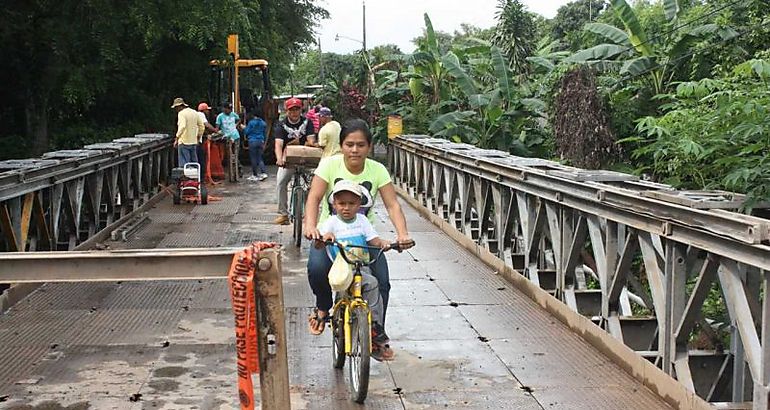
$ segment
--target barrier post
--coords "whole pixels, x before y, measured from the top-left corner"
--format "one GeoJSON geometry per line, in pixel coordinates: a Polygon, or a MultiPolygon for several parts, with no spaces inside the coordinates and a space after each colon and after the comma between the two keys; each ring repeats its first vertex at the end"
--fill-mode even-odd
{"type": "Polygon", "coordinates": [[[284,306],[280,258],[280,252],[275,249],[265,249],[257,255],[257,271],[254,277],[255,284],[254,288],[257,305],[258,345],[260,374],[261,406],[263,410],[290,410],[289,379],[288,373],[287,344],[284,313],[284,306]]]}

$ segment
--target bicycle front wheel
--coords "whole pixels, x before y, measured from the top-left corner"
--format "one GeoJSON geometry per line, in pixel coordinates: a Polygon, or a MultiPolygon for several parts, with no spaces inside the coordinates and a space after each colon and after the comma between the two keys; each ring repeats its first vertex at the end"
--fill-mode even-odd
{"type": "Polygon", "coordinates": [[[369,320],[368,310],[360,306],[352,310],[350,329],[351,331],[351,349],[349,365],[349,375],[352,400],[358,403],[363,403],[367,397],[369,381],[371,343],[370,345],[371,326],[369,320]]]}
{"type": "Polygon", "coordinates": [[[331,320],[332,340],[332,349],[333,367],[336,369],[342,369],[344,366],[346,357],[345,346],[344,312],[346,308],[346,305],[341,305],[335,309],[331,320]]]}
{"type": "Polygon", "coordinates": [[[293,237],[295,246],[299,247],[301,245],[302,237],[303,210],[304,206],[305,194],[304,190],[300,189],[295,189],[293,204],[292,209],[292,213],[294,217],[293,237]]]}

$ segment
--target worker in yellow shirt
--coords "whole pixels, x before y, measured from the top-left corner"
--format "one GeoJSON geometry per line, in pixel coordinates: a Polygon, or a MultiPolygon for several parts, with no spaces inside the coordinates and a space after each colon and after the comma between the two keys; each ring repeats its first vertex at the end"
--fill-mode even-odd
{"type": "Polygon", "coordinates": [[[182,98],[175,98],[171,107],[177,111],[177,129],[174,144],[178,151],[178,167],[184,167],[185,164],[193,162],[198,163],[197,152],[197,144],[205,129],[204,122],[197,112],[189,107],[182,98]]]}
{"type": "Polygon", "coordinates": [[[317,145],[323,148],[322,158],[329,157],[340,153],[340,138],[341,126],[338,122],[333,120],[333,116],[331,110],[327,107],[323,107],[318,111],[320,129],[318,133],[318,141],[317,145]]]}

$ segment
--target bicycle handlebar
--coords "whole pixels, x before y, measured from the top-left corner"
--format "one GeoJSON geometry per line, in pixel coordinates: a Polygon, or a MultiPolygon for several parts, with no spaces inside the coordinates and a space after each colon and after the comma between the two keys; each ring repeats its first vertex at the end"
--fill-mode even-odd
{"type": "Polygon", "coordinates": [[[347,263],[354,265],[358,263],[364,266],[370,266],[377,262],[384,252],[391,250],[401,251],[409,248],[416,244],[413,240],[407,243],[401,244],[397,242],[392,242],[386,248],[348,244],[343,244],[335,240],[328,240],[326,241],[316,240],[324,243],[325,246],[337,246],[340,252],[340,254],[347,263]],[[345,248],[354,248],[370,250],[378,250],[376,257],[372,258],[367,264],[360,261],[351,261],[348,257],[345,248]],[[409,246],[404,247],[405,245],[409,246]]]}

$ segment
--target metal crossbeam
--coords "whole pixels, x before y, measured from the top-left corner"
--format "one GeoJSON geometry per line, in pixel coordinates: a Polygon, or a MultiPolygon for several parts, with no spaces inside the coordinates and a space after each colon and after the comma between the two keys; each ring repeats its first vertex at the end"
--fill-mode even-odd
{"type": "Polygon", "coordinates": [[[176,249],[49,252],[22,252],[0,253],[0,283],[76,282],[107,281],[134,281],[190,279],[225,278],[233,256],[240,248],[184,248],[176,249]]]}

